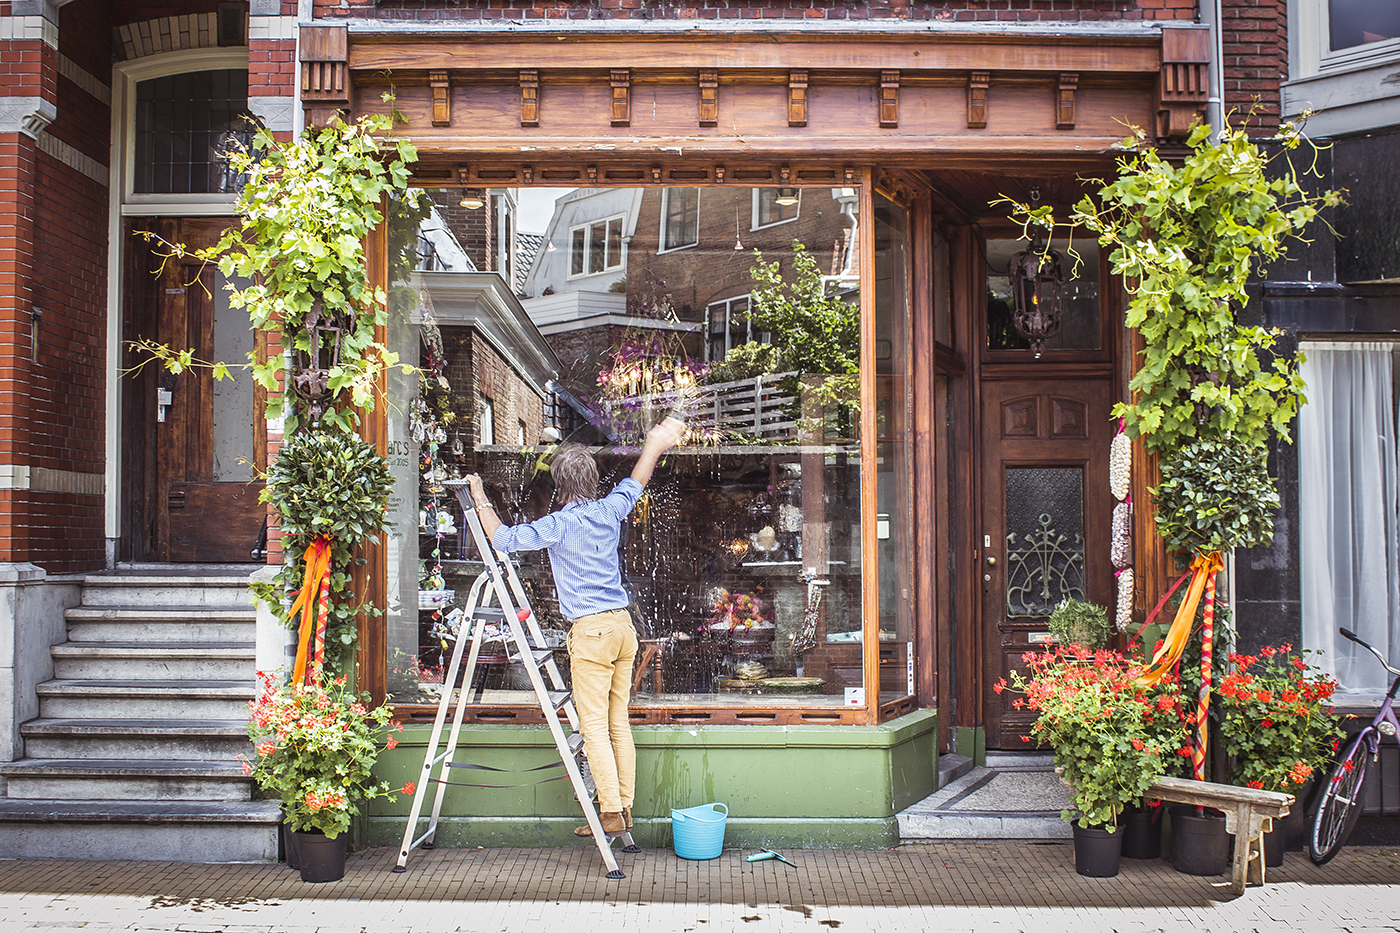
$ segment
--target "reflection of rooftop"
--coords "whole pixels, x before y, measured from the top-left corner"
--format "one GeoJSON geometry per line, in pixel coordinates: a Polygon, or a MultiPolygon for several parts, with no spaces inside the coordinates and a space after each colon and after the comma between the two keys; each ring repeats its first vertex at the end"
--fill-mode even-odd
{"type": "Polygon", "coordinates": [[[665,320],[629,314],[627,310],[627,296],[621,292],[577,290],[522,300],[523,305],[532,322],[546,335],[593,327],[612,325],[658,330],[697,331],[702,327],[700,323],[665,320]]]}

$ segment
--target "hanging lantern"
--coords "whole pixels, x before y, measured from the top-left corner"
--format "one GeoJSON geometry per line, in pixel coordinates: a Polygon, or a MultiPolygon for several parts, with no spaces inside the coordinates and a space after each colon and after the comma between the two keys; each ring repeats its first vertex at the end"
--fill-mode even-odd
{"type": "Polygon", "coordinates": [[[1030,342],[1036,359],[1042,354],[1045,341],[1058,334],[1062,324],[1064,279],[1061,254],[1036,237],[1027,250],[1015,254],[1011,259],[1008,272],[1014,305],[1013,325],[1017,333],[1030,342]]]}

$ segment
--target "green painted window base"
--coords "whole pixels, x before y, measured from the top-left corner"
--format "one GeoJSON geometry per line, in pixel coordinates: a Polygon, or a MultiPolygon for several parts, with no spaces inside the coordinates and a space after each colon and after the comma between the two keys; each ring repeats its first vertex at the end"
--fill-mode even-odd
{"type": "MultiPolygon", "coordinates": [[[[727,805],[726,845],[748,847],[880,847],[898,842],[896,813],[935,791],[937,779],[937,712],[925,709],[875,727],[807,725],[655,726],[634,728],[638,759],[635,839],[645,847],[670,847],[670,810],[717,802],[727,805]]],[[[575,843],[572,830],[583,818],[566,779],[530,786],[495,789],[447,786],[435,845],[442,846],[553,846],[575,843]]],[[[523,772],[558,758],[544,726],[465,726],[456,760],[523,772]]],[[[419,778],[430,727],[409,725],[399,737],[398,748],[381,754],[375,775],[395,787],[419,778]]],[[[412,798],[402,796],[396,802],[376,801],[370,807],[366,838],[369,845],[399,845],[412,798]]],[[[515,774],[459,769],[448,779],[474,784],[540,780],[541,772],[515,774]]],[[[430,809],[437,785],[430,786],[425,809],[430,809]]]]}

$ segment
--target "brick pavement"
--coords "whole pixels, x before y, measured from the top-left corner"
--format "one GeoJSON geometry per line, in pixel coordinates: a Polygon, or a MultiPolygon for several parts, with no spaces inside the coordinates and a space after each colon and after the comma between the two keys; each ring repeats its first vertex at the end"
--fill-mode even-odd
{"type": "Polygon", "coordinates": [[[1125,861],[1119,877],[1099,880],[1076,875],[1070,844],[935,844],[874,851],[816,850],[784,852],[795,864],[744,861],[747,850],[727,850],[713,862],[688,862],[663,849],[620,858],[628,878],[608,883],[594,849],[442,849],[413,854],[407,874],[392,874],[395,851],[381,847],[352,855],[345,880],[331,884],[308,885],[284,865],[198,865],[144,862],[9,861],[0,864],[0,931],[174,931],[178,933],[282,933],[438,931],[639,931],[643,933],[816,931],[1062,931],[1164,931],[1343,930],[1353,933],[1400,929],[1400,852],[1386,848],[1350,848],[1320,869],[1301,855],[1289,854],[1283,867],[1269,870],[1270,885],[1231,897],[1225,876],[1204,879],[1175,873],[1167,861],[1125,861]]]}

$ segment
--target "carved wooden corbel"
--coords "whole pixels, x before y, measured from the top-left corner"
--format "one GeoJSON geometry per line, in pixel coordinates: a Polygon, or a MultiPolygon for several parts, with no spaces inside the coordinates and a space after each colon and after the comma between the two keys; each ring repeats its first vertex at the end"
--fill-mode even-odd
{"type": "Polygon", "coordinates": [[[883,128],[897,128],[899,119],[899,92],[900,72],[896,70],[885,70],[881,72],[880,85],[879,112],[879,126],[883,128]]]}
{"type": "Polygon", "coordinates": [[[630,125],[630,71],[626,69],[618,69],[610,71],[610,81],[612,90],[610,120],[613,127],[625,127],[630,125]]]}
{"type": "Polygon", "coordinates": [[[538,71],[531,69],[519,71],[520,103],[520,126],[525,127],[538,127],[540,118],[539,84],[538,71]]]}
{"type": "Polygon", "coordinates": [[[432,114],[431,125],[437,127],[450,126],[450,83],[447,70],[430,70],[429,75],[429,83],[432,93],[432,114]]]}
{"type": "Polygon", "coordinates": [[[726,171],[726,167],[722,165],[716,165],[713,170],[715,183],[721,184],[725,181],[726,171]]]}
{"type": "Polygon", "coordinates": [[[1075,106],[1075,98],[1078,80],[1078,73],[1060,73],[1055,106],[1056,110],[1056,124],[1058,129],[1073,129],[1076,123],[1075,106]]]}
{"type": "Polygon", "coordinates": [[[649,172],[652,183],[657,184],[661,183],[663,169],[658,164],[650,167],[649,172]]]}
{"type": "Polygon", "coordinates": [[[522,180],[525,185],[533,184],[534,180],[534,171],[533,166],[526,165],[521,167],[521,174],[522,180]]]}
{"type": "Polygon", "coordinates": [[[1204,111],[1208,95],[1207,74],[1211,45],[1208,27],[1188,26],[1175,26],[1162,28],[1162,63],[1159,77],[1156,137],[1160,139],[1185,139],[1193,122],[1204,111]]]}
{"type": "Polygon", "coordinates": [[[968,128],[985,128],[987,124],[988,94],[990,79],[990,72],[972,72],[969,77],[968,90],[968,111],[967,124],[968,128]]]}
{"type": "Polygon", "coordinates": [[[323,127],[337,120],[349,106],[348,53],[348,29],[344,26],[301,26],[300,31],[300,82],[301,98],[308,126],[323,127]]]}
{"type": "Polygon", "coordinates": [[[804,70],[799,71],[795,70],[790,72],[789,83],[788,120],[790,127],[805,127],[808,122],[808,73],[804,70]]]}
{"type": "Polygon", "coordinates": [[[717,101],[718,75],[718,70],[701,70],[699,74],[699,127],[715,127],[718,123],[718,105],[717,101]]]}
{"type": "Polygon", "coordinates": [[[598,168],[596,164],[591,164],[584,167],[587,177],[589,185],[596,185],[598,182],[598,168]]]}

